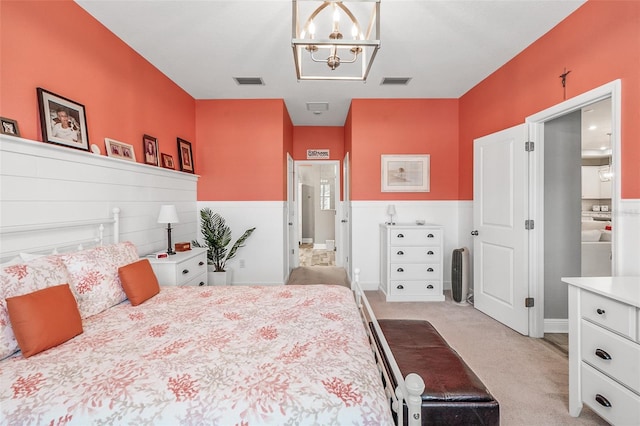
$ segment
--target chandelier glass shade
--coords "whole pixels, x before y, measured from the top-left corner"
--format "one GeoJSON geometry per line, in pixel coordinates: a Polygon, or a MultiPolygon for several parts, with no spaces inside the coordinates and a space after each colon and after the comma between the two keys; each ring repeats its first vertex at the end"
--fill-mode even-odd
{"type": "Polygon", "coordinates": [[[294,61],[298,80],[346,80],[365,81],[380,45],[380,0],[327,1],[315,0],[293,0],[292,46],[294,55],[294,61]]]}

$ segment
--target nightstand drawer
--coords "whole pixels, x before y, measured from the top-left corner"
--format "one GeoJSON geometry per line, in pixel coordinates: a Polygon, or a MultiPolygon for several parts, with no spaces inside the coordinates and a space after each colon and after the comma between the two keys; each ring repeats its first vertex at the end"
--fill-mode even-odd
{"type": "Polygon", "coordinates": [[[582,338],[581,345],[581,351],[583,360],[620,382],[639,393],[640,393],[640,345],[639,345],[616,334],[606,330],[585,320],[581,320],[581,328],[582,338]]]}
{"type": "Polygon", "coordinates": [[[206,258],[203,259],[203,256],[198,256],[183,262],[177,264],[176,272],[177,276],[176,279],[177,285],[183,285],[197,276],[207,272],[207,267],[206,258]]]}
{"type": "Polygon", "coordinates": [[[612,424],[617,425],[636,425],[640,424],[640,397],[599,372],[589,365],[582,363],[581,369],[582,377],[582,382],[581,389],[583,402],[599,415],[612,424]]]}
{"type": "Polygon", "coordinates": [[[207,276],[206,272],[204,273],[196,276],[192,276],[191,279],[179,285],[186,286],[203,286],[207,285],[207,276]]]}
{"type": "Polygon", "coordinates": [[[636,309],[631,306],[591,292],[582,292],[581,308],[582,316],[594,322],[619,333],[632,339],[636,339],[636,309]]]}

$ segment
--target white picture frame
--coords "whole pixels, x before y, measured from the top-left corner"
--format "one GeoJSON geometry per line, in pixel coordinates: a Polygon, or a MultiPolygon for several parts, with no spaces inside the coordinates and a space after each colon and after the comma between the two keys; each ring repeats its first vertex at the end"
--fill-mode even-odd
{"type": "Polygon", "coordinates": [[[430,192],[430,155],[426,154],[418,155],[381,155],[381,192],[430,192]]]}
{"type": "Polygon", "coordinates": [[[105,142],[106,152],[107,156],[120,159],[129,161],[136,162],[135,151],[133,145],[122,142],[109,138],[105,138],[105,142]]]}

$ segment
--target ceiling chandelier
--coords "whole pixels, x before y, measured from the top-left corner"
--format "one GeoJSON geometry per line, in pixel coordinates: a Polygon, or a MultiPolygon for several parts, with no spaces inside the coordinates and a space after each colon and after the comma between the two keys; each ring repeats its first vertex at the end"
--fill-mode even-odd
{"type": "Polygon", "coordinates": [[[298,80],[355,80],[365,81],[371,68],[372,63],[380,46],[380,0],[327,1],[317,0],[293,0],[293,26],[292,45],[297,76],[298,80]],[[347,36],[342,33],[343,28],[347,31],[347,36]]]}

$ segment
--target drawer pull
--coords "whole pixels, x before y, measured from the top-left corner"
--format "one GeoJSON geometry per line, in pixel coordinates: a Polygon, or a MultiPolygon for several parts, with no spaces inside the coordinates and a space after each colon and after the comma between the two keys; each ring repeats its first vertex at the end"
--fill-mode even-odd
{"type": "Polygon", "coordinates": [[[433,289],[434,288],[433,285],[429,284],[428,286],[427,284],[427,289],[433,289]]]}
{"type": "Polygon", "coordinates": [[[400,233],[401,234],[397,234],[397,238],[404,238],[404,235],[400,233]]]}
{"type": "Polygon", "coordinates": [[[430,250],[427,252],[427,255],[434,255],[434,252],[430,250]]]}
{"type": "Polygon", "coordinates": [[[184,269],[182,272],[182,274],[188,274],[189,272],[189,270],[188,269],[184,269]]]}
{"type": "Polygon", "coordinates": [[[199,286],[204,286],[205,283],[202,281],[199,283],[199,286]]]}
{"type": "Polygon", "coordinates": [[[397,252],[397,255],[404,255],[404,252],[401,250],[397,252]]]}
{"type": "Polygon", "coordinates": [[[434,238],[434,235],[430,233],[427,235],[427,238],[434,238]]]}
{"type": "Polygon", "coordinates": [[[203,266],[205,263],[202,261],[201,260],[198,264],[199,266],[203,266]]]}
{"type": "Polygon", "coordinates": [[[400,285],[397,285],[397,289],[401,290],[405,288],[404,287],[402,284],[398,284],[400,285]]]}
{"type": "Polygon", "coordinates": [[[404,272],[404,269],[402,268],[397,268],[397,272],[404,272]]]}
{"type": "Polygon", "coordinates": [[[599,394],[596,394],[595,399],[599,404],[605,407],[610,407],[612,406],[609,400],[603,396],[599,394]]]}
{"type": "Polygon", "coordinates": [[[428,267],[427,272],[432,272],[435,270],[433,268],[429,268],[428,267]]]}
{"type": "Polygon", "coordinates": [[[601,315],[605,314],[605,310],[603,309],[599,308],[596,310],[597,314],[601,315]]]}
{"type": "Polygon", "coordinates": [[[601,349],[597,348],[599,349],[596,349],[595,354],[597,356],[604,360],[610,360],[612,359],[610,355],[605,351],[601,349]]]}

